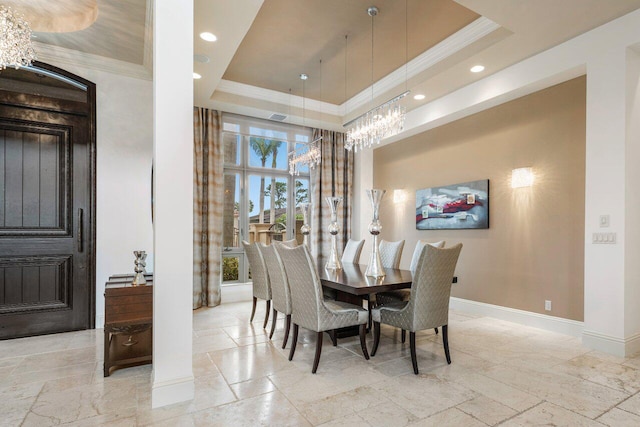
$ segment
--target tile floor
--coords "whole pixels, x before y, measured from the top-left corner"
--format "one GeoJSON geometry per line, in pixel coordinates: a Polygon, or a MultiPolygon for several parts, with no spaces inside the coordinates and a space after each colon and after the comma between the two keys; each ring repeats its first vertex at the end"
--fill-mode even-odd
{"type": "Polygon", "coordinates": [[[169,426],[252,426],[263,425],[292,426],[491,426],[495,425],[640,426],[640,358],[619,358],[583,349],[578,339],[493,319],[452,312],[450,316],[450,341],[453,364],[446,365],[440,337],[428,330],[418,335],[419,377],[412,374],[408,345],[400,343],[398,331],[385,327],[378,354],[368,362],[363,359],[357,338],[341,340],[338,347],[332,347],[329,339],[324,339],[323,353],[317,375],[310,374],[315,347],[314,335],[302,330],[294,362],[287,362],[288,349],[280,349],[283,331],[281,320],[272,343],[261,326],[263,313],[258,310],[254,324],[249,324],[250,303],[236,303],[194,312],[193,361],[196,395],[193,401],[153,410],[150,406],[150,365],[115,371],[108,379],[102,377],[102,330],[84,331],[0,342],[0,426],[44,426],[66,424],[77,426],[111,425],[120,426],[152,425],[169,426]]]}

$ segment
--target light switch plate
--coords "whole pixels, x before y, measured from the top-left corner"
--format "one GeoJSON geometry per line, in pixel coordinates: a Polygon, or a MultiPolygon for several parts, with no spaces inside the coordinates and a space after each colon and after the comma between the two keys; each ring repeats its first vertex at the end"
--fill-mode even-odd
{"type": "Polygon", "coordinates": [[[609,227],[610,223],[610,219],[609,215],[600,215],[599,221],[599,225],[602,229],[603,228],[609,227]]]}

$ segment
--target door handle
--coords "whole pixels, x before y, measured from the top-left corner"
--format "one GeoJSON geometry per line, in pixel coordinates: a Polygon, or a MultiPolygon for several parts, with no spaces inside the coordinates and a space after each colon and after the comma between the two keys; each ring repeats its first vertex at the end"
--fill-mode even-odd
{"type": "Polygon", "coordinates": [[[83,252],[83,229],[84,227],[83,220],[84,222],[83,209],[81,208],[78,209],[77,230],[77,242],[78,252],[83,252]]]}

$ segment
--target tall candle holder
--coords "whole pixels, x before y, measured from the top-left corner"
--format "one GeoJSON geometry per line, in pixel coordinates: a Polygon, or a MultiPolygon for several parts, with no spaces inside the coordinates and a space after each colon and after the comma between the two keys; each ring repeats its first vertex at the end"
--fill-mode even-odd
{"type": "Polygon", "coordinates": [[[146,259],[147,255],[145,251],[133,251],[136,258],[134,262],[135,266],[134,271],[136,273],[132,282],[132,286],[142,285],[146,284],[146,280],[144,275],[146,272],[146,259]]]}
{"type": "Polygon", "coordinates": [[[386,191],[382,189],[372,189],[366,191],[373,208],[373,218],[368,229],[373,238],[373,246],[365,275],[367,276],[379,278],[385,276],[386,274],[382,264],[379,252],[379,247],[378,237],[382,229],[382,226],[379,220],[379,209],[381,201],[386,191]]]}
{"type": "Polygon", "coordinates": [[[332,270],[342,269],[342,264],[338,255],[337,244],[337,235],[340,231],[340,227],[337,220],[337,208],[342,201],[342,197],[326,197],[326,200],[330,207],[331,211],[331,222],[329,225],[328,230],[331,236],[331,243],[330,254],[325,266],[325,268],[332,270]]]}
{"type": "Polygon", "coordinates": [[[301,227],[300,231],[303,236],[303,244],[309,248],[309,237],[311,230],[311,228],[308,223],[308,219],[311,207],[311,203],[302,203],[299,205],[302,213],[303,219],[303,224],[301,227]]]}

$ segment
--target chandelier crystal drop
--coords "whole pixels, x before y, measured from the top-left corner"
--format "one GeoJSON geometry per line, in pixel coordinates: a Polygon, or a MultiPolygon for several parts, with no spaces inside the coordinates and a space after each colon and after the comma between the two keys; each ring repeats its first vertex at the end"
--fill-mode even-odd
{"type": "Polygon", "coordinates": [[[23,16],[6,7],[0,5],[0,70],[10,67],[16,68],[29,66],[36,59],[36,55],[32,45],[31,36],[32,32],[29,25],[23,16]]]}
{"type": "MultiPolygon", "coordinates": [[[[344,125],[347,130],[345,144],[345,149],[356,151],[379,144],[381,140],[401,133],[404,129],[406,110],[404,106],[400,104],[400,100],[410,93],[406,90],[407,80],[408,45],[408,33],[407,29],[408,13],[407,4],[405,0],[405,92],[382,104],[372,109],[344,125]]],[[[371,102],[373,106],[374,94],[374,18],[379,12],[378,7],[372,6],[367,9],[367,13],[371,18],[371,102]]],[[[346,91],[346,56],[345,52],[345,93],[346,91]]]]}
{"type": "Polygon", "coordinates": [[[300,167],[307,166],[311,169],[315,169],[315,167],[321,163],[321,152],[319,144],[322,138],[318,138],[310,143],[297,143],[301,145],[289,153],[289,175],[296,176],[300,174],[300,167]]]}
{"type": "Polygon", "coordinates": [[[370,148],[374,145],[379,144],[380,140],[400,133],[404,128],[406,113],[405,107],[400,104],[398,101],[409,93],[406,92],[401,95],[371,110],[357,118],[349,124],[345,144],[345,148],[356,152],[365,148],[370,148]]]}

